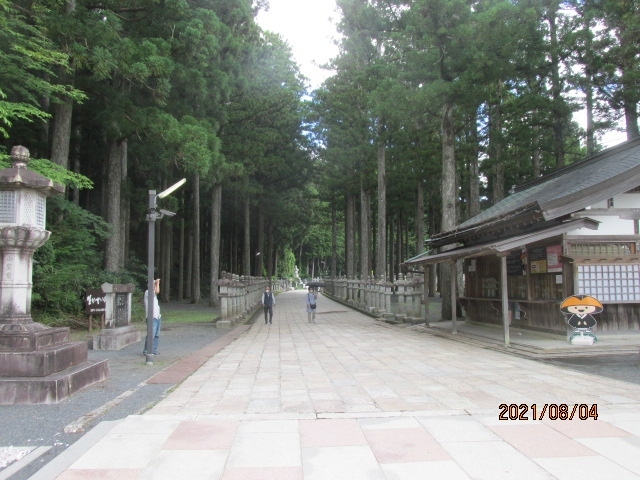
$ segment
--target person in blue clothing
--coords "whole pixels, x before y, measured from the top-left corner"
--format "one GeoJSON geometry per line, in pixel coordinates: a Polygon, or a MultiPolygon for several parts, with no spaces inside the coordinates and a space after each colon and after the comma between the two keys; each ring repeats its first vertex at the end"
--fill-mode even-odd
{"type": "Polygon", "coordinates": [[[314,289],[310,286],[308,289],[308,292],[306,296],[306,308],[308,316],[308,323],[315,322],[316,309],[317,305],[316,303],[317,295],[314,289]]]}
{"type": "Polygon", "coordinates": [[[275,297],[271,291],[269,286],[267,285],[263,294],[261,302],[264,308],[264,312],[265,324],[269,323],[270,324],[272,323],[273,313],[273,308],[275,305],[275,297]]]}
{"type": "MultiPolygon", "coordinates": [[[[153,301],[153,322],[152,331],[153,335],[152,346],[152,355],[158,355],[159,336],[161,325],[161,314],[158,299],[158,295],[160,291],[160,279],[158,278],[154,280],[154,291],[155,293],[153,301]]],[[[145,317],[148,322],[148,290],[146,290],[144,295],[145,317]]],[[[143,355],[147,355],[147,343],[148,337],[145,338],[143,355]]]]}

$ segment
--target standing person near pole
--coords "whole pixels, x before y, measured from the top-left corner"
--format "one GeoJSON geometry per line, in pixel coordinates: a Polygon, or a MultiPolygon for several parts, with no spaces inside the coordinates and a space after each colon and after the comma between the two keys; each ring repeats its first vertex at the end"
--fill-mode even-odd
{"type": "Polygon", "coordinates": [[[275,297],[271,291],[269,286],[267,285],[264,292],[262,296],[262,304],[264,308],[264,312],[265,324],[269,323],[270,324],[272,323],[273,313],[273,308],[275,305],[275,297]]]}
{"type": "MultiPolygon", "coordinates": [[[[160,278],[154,280],[154,294],[155,292],[153,303],[153,329],[152,327],[153,337],[152,354],[157,356],[158,352],[159,336],[161,325],[161,314],[158,299],[158,295],[160,291],[160,278]]],[[[144,294],[145,316],[148,322],[148,295],[149,293],[147,289],[144,294]]],[[[147,343],[148,337],[145,338],[143,355],[147,355],[147,343]]]]}
{"type": "Polygon", "coordinates": [[[308,317],[308,323],[315,322],[316,308],[316,299],[317,297],[313,287],[309,287],[306,300],[306,306],[308,317]]]}

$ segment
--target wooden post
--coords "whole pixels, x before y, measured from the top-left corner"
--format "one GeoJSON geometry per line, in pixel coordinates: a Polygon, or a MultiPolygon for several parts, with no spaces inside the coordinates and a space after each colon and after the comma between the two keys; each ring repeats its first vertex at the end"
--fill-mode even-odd
{"type": "Polygon", "coordinates": [[[456,294],[457,296],[456,287],[456,262],[457,261],[453,260],[450,265],[451,270],[450,283],[451,300],[452,318],[452,334],[457,334],[457,307],[456,294]]]}
{"type": "Polygon", "coordinates": [[[505,347],[508,347],[510,342],[509,333],[509,328],[510,318],[508,304],[507,270],[507,255],[500,255],[501,265],[501,284],[502,306],[502,310],[504,333],[504,343],[505,347]]]}
{"type": "Polygon", "coordinates": [[[423,299],[425,308],[425,322],[426,326],[429,326],[429,286],[430,288],[429,282],[430,266],[425,266],[424,269],[423,299]]]}

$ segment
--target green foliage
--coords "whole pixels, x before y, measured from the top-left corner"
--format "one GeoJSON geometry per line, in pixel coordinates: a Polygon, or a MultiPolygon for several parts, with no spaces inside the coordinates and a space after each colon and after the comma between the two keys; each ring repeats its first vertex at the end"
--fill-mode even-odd
{"type": "MultiPolygon", "coordinates": [[[[35,119],[44,120],[50,117],[49,114],[36,107],[27,104],[17,103],[0,100],[0,135],[6,138],[10,137],[5,127],[11,127],[14,120],[20,120],[31,121],[35,119]]],[[[7,97],[0,88],[0,99],[6,99],[7,97]]]]}
{"type": "MultiPolygon", "coordinates": [[[[28,168],[48,178],[57,184],[77,189],[89,189],[93,188],[93,182],[86,176],[68,170],[61,166],[46,159],[33,159],[28,163],[28,168]]],[[[8,168],[12,167],[10,155],[0,152],[0,169],[4,168],[8,168]]]]}
{"type": "Polygon", "coordinates": [[[29,168],[35,171],[57,183],[71,188],[84,190],[93,188],[93,182],[86,176],[68,170],[61,166],[46,159],[34,159],[29,164],[29,168]]]}
{"type": "Polygon", "coordinates": [[[309,257],[315,259],[319,258],[322,259],[331,257],[331,243],[332,241],[330,225],[322,225],[318,224],[310,226],[308,233],[304,240],[304,244],[306,248],[309,257]]]}
{"type": "Polygon", "coordinates": [[[34,310],[50,315],[80,315],[84,308],[82,297],[86,288],[99,288],[102,283],[130,283],[131,279],[129,274],[113,275],[102,271],[102,254],[100,245],[109,233],[109,227],[102,219],[63,199],[56,197],[48,200],[47,216],[48,228],[52,233],[49,241],[37,250],[34,255],[32,306],[34,310]]]}
{"type": "Polygon", "coordinates": [[[164,309],[162,316],[163,324],[168,323],[209,323],[215,321],[219,315],[214,314],[213,310],[207,311],[193,311],[187,308],[183,309],[172,308],[171,310],[164,309]]]}
{"type": "Polygon", "coordinates": [[[33,15],[29,22],[8,0],[0,0],[0,86],[0,136],[9,138],[8,128],[17,120],[29,121],[42,120],[50,117],[49,113],[43,110],[40,101],[45,97],[58,98],[69,97],[81,102],[86,97],[83,93],[69,85],[56,83],[47,79],[56,77],[59,70],[69,69],[69,56],[58,50],[39,23],[41,15],[33,15]]]}
{"type": "Polygon", "coordinates": [[[294,278],[295,272],[295,266],[296,262],[295,255],[289,247],[285,247],[282,258],[278,265],[278,269],[277,276],[281,278],[287,278],[291,279],[294,278]]]}

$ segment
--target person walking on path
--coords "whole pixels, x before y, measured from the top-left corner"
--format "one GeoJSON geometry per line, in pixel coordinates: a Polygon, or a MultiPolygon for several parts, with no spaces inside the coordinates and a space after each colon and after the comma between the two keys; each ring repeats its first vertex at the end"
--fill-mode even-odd
{"type": "MultiPolygon", "coordinates": [[[[153,336],[152,355],[158,355],[159,336],[161,325],[161,314],[158,299],[158,295],[160,291],[160,278],[154,280],[154,292],[155,294],[153,300],[153,320],[152,332],[153,336]]],[[[148,296],[149,292],[147,289],[144,294],[145,316],[148,323],[148,296]]],[[[143,355],[147,355],[147,346],[148,336],[146,336],[143,348],[143,355]]]]}
{"type": "Polygon", "coordinates": [[[266,286],[264,292],[262,296],[262,304],[264,308],[264,312],[265,324],[269,323],[270,324],[272,323],[273,313],[273,308],[275,305],[275,297],[271,291],[269,286],[266,286]]]}
{"type": "Polygon", "coordinates": [[[315,322],[316,308],[317,306],[316,301],[317,295],[314,290],[313,287],[309,287],[306,300],[306,306],[308,317],[308,323],[315,322]]]}

